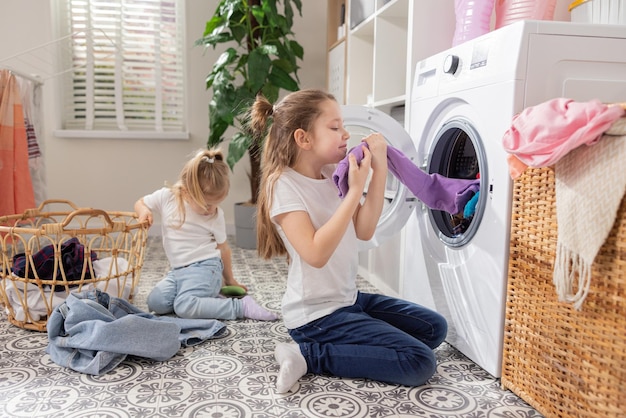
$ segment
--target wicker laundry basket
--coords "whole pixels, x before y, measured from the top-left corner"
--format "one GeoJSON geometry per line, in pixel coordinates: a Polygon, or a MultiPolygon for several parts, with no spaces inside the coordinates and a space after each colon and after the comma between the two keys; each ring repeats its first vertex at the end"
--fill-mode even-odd
{"type": "Polygon", "coordinates": [[[80,208],[68,200],[47,200],[36,209],[30,209],[21,214],[0,216],[1,267],[0,272],[0,300],[11,323],[22,328],[45,332],[47,320],[53,309],[65,299],[70,292],[77,292],[93,288],[97,288],[114,296],[131,300],[139,280],[147,239],[147,223],[139,223],[135,212],[113,212],[90,208],[80,208]]]}
{"type": "Polygon", "coordinates": [[[558,301],[556,291],[552,281],[557,239],[557,222],[555,200],[555,179],[553,169],[530,169],[515,182],[514,191],[510,263],[505,326],[502,385],[515,393],[547,417],[626,417],[626,199],[622,200],[613,229],[594,261],[590,292],[579,312],[568,303],[558,301]]]}

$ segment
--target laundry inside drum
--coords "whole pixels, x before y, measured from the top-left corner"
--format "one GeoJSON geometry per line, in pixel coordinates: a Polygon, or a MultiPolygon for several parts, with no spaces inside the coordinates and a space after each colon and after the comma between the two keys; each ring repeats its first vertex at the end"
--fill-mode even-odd
{"type": "MultiPolygon", "coordinates": [[[[429,173],[436,173],[449,178],[472,180],[479,179],[481,174],[479,153],[476,146],[477,142],[473,141],[471,136],[472,132],[462,124],[451,124],[437,136],[428,168],[429,173]]],[[[476,212],[467,206],[461,212],[453,214],[443,211],[431,210],[431,220],[443,239],[447,241],[452,245],[462,245],[469,241],[474,230],[473,225],[476,212]]],[[[480,204],[476,202],[480,196],[475,196],[474,200],[467,203],[476,206],[480,204]]]]}

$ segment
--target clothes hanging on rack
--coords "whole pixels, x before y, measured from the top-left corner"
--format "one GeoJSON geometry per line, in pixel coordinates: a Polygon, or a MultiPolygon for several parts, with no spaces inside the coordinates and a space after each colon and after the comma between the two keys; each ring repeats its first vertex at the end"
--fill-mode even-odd
{"type": "Polygon", "coordinates": [[[45,172],[44,157],[39,143],[41,120],[41,109],[40,105],[41,93],[41,82],[34,79],[18,75],[17,79],[20,87],[28,147],[29,166],[33,187],[35,202],[37,206],[48,198],[45,172]]]}
{"type": "Polygon", "coordinates": [[[0,70],[0,197],[0,216],[19,213],[35,206],[34,194],[32,180],[30,173],[28,157],[28,147],[22,102],[17,80],[14,74],[7,70],[0,70]]]}

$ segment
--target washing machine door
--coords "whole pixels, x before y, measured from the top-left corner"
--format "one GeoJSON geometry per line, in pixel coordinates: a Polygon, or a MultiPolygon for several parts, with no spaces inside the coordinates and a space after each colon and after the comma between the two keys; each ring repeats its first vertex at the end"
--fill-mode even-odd
{"type": "MultiPolygon", "coordinates": [[[[487,180],[489,176],[486,155],[480,135],[472,123],[462,117],[457,117],[444,124],[436,134],[431,145],[428,162],[425,171],[430,174],[437,173],[446,177],[470,180],[481,178],[480,190],[488,190],[487,180]]],[[[437,233],[440,240],[447,246],[453,248],[463,247],[473,239],[477,232],[484,214],[488,193],[483,193],[478,196],[478,201],[475,205],[475,211],[469,216],[462,214],[450,214],[446,212],[432,209],[427,210],[432,227],[437,233]]]]}
{"type": "MultiPolygon", "coordinates": [[[[349,149],[361,143],[362,139],[374,132],[379,132],[385,137],[390,145],[404,153],[406,157],[415,162],[416,158],[416,152],[412,141],[406,130],[394,119],[389,115],[379,110],[363,106],[345,105],[341,107],[344,120],[344,126],[350,134],[348,145],[349,149]]],[[[405,224],[413,211],[416,204],[416,199],[400,181],[393,174],[388,173],[387,178],[384,205],[374,237],[370,241],[360,241],[360,250],[365,250],[373,248],[399,232],[405,224]]]]}

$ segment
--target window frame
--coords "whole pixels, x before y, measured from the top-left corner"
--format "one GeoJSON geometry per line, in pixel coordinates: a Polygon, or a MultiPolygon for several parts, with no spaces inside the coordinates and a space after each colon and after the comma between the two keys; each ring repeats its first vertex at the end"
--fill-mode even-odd
{"type": "MultiPolygon", "coordinates": [[[[173,127],[160,126],[156,118],[148,119],[154,126],[149,129],[141,129],[138,125],[145,125],[145,120],[140,118],[135,124],[133,119],[123,118],[123,126],[112,126],[109,130],[107,127],[116,123],[117,117],[94,117],[95,124],[93,128],[77,126],[82,118],[76,118],[76,106],[74,94],[76,87],[74,79],[74,72],[83,70],[90,63],[80,66],[73,66],[74,51],[71,43],[74,37],[85,39],[90,36],[99,36],[101,41],[106,38],[105,43],[110,41],[116,52],[112,58],[110,54],[105,59],[108,64],[115,61],[115,83],[120,83],[121,76],[116,72],[120,71],[120,51],[124,44],[117,44],[111,40],[110,34],[97,27],[86,29],[81,33],[74,28],[70,19],[69,9],[73,0],[56,0],[56,24],[59,35],[67,37],[68,42],[59,47],[58,66],[61,70],[58,84],[60,108],[59,120],[60,128],[54,131],[54,135],[61,138],[134,139],[189,140],[189,121],[188,117],[186,47],[185,0],[167,0],[175,5],[177,35],[174,42],[178,47],[176,53],[180,58],[179,71],[173,79],[175,83],[178,78],[180,87],[174,94],[180,96],[174,102],[174,112],[180,110],[180,116],[174,119],[178,125],[173,127]],[[71,114],[66,113],[69,106],[71,114]]],[[[120,8],[134,0],[113,0],[109,2],[120,8]]],[[[117,95],[125,93],[127,87],[117,85],[117,95]]],[[[155,94],[147,98],[155,103],[160,99],[155,94]]],[[[127,107],[122,102],[122,108],[127,111],[127,107]]],[[[93,0],[82,0],[87,4],[93,0]]],[[[119,100],[120,96],[115,96],[115,101],[119,100]]],[[[116,102],[116,109],[121,105],[116,102]]],[[[168,109],[162,106],[163,112],[168,109]]],[[[150,109],[145,114],[150,115],[150,109]]],[[[163,91],[162,85],[159,91],[163,91]]]]}

